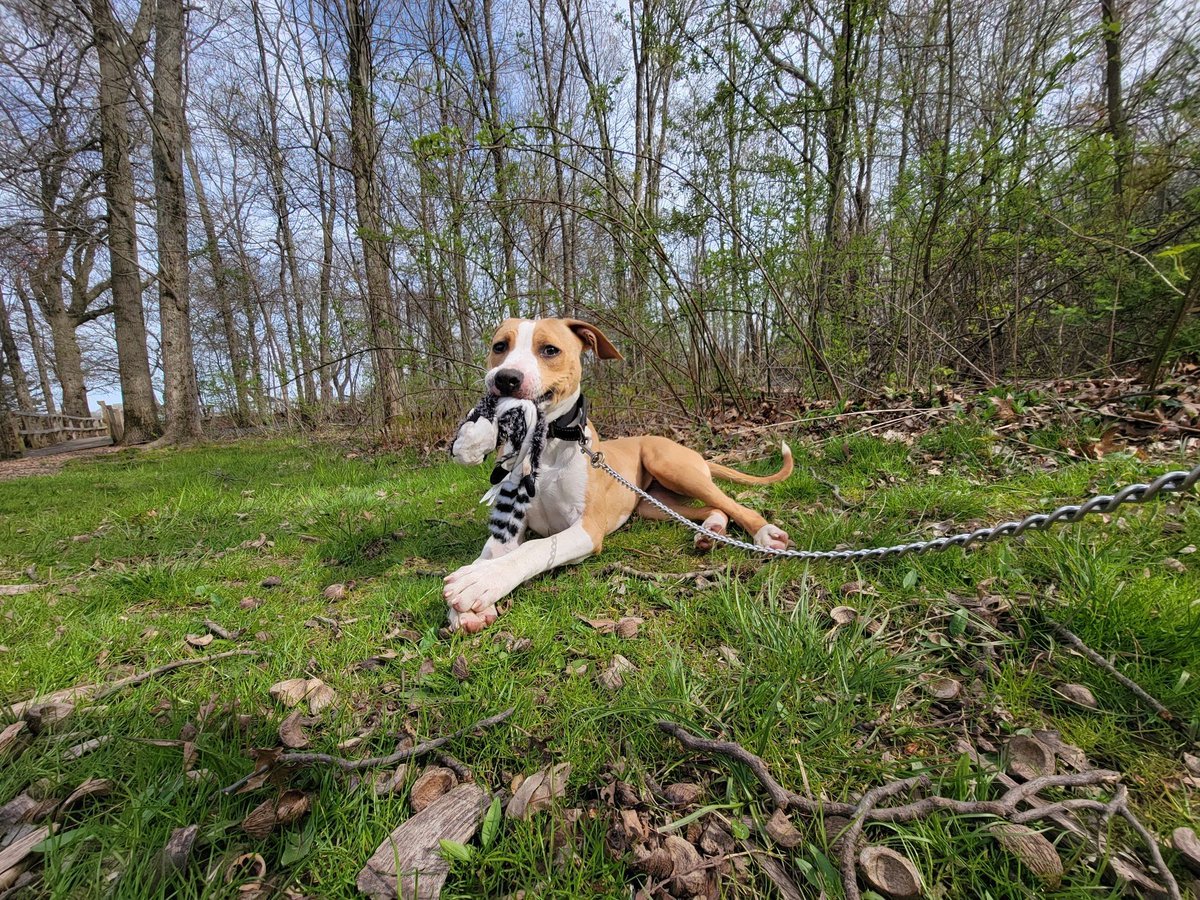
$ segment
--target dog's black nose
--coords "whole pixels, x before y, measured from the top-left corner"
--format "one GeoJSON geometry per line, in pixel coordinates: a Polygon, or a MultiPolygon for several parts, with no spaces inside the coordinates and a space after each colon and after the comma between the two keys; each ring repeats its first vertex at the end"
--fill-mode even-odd
{"type": "Polygon", "coordinates": [[[495,374],[494,379],[494,383],[499,393],[503,396],[512,396],[520,388],[523,378],[522,372],[512,369],[502,369],[495,374]]]}

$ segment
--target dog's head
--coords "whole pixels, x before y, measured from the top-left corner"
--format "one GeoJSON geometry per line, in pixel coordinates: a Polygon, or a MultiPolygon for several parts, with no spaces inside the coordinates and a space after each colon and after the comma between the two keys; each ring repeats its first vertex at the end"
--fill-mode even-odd
{"type": "Polygon", "coordinates": [[[579,388],[581,376],[581,358],[584,351],[594,352],[599,359],[622,359],[621,354],[595,325],[574,319],[547,318],[534,320],[513,318],[503,322],[493,336],[485,381],[487,389],[493,394],[527,399],[552,406],[569,397],[579,388]]]}

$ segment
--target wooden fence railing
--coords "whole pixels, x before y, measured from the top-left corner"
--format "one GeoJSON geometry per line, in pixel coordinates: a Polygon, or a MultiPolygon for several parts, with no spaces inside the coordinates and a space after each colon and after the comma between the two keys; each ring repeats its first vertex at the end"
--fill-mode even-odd
{"type": "Polygon", "coordinates": [[[111,430],[104,416],[79,417],[62,414],[48,414],[16,410],[9,413],[15,432],[24,449],[37,449],[80,438],[108,436],[111,430]]]}

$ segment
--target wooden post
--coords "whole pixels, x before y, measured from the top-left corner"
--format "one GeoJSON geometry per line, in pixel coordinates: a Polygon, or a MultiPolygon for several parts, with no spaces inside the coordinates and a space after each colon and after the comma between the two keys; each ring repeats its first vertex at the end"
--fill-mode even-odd
{"type": "Polygon", "coordinates": [[[24,448],[17,427],[15,418],[8,410],[0,410],[0,459],[21,458],[24,454],[24,448]]]}

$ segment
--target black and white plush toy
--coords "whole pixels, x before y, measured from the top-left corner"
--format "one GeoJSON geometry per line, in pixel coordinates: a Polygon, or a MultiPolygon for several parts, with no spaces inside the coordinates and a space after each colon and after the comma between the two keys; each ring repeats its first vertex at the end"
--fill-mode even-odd
{"type": "Polygon", "coordinates": [[[541,411],[532,401],[506,397],[502,398],[489,395],[483,398],[460,426],[451,449],[452,456],[461,463],[478,464],[493,449],[497,450],[496,462],[491,475],[492,487],[481,497],[481,502],[493,506],[488,527],[492,538],[504,546],[518,543],[526,526],[526,513],[535,493],[541,454],[546,441],[547,423],[541,411]]]}

